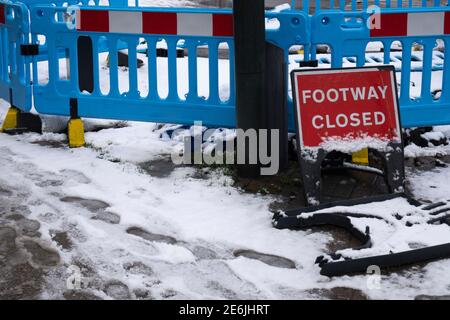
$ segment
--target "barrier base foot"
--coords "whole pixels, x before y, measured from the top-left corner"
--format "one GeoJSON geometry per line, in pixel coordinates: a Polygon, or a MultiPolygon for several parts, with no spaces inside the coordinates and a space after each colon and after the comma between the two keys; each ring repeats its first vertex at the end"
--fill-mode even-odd
{"type": "Polygon", "coordinates": [[[15,107],[11,106],[8,111],[5,118],[0,131],[5,133],[12,134],[18,134],[28,132],[42,133],[42,122],[39,116],[27,112],[23,112],[19,109],[15,107]]]}
{"type": "Polygon", "coordinates": [[[8,130],[12,130],[17,129],[17,125],[18,121],[17,120],[19,112],[20,112],[19,109],[18,109],[14,107],[10,107],[6,115],[1,128],[0,131],[3,132],[7,132],[8,130]]]}
{"type": "Polygon", "coordinates": [[[82,120],[79,118],[74,118],[69,120],[68,125],[68,133],[69,147],[71,148],[75,148],[82,147],[85,145],[84,132],[84,126],[82,120]]]}

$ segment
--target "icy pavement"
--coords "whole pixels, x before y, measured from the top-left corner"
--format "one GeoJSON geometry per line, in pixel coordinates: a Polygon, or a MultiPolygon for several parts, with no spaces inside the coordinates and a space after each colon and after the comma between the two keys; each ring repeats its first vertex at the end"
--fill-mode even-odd
{"type": "MultiPolygon", "coordinates": [[[[382,276],[380,289],[370,290],[366,275],[330,279],[319,275],[320,270],[314,263],[317,256],[329,252],[335,241],[333,233],[326,230],[291,231],[274,229],[271,224],[270,204],[277,200],[277,196],[245,192],[234,186],[233,179],[221,170],[171,166],[162,160],[172,149],[172,141],[161,141],[155,124],[132,124],[127,126],[87,133],[88,148],[67,149],[64,134],[25,135],[17,136],[0,135],[0,267],[0,299],[22,298],[179,299],[253,299],[346,298],[413,298],[420,295],[442,296],[450,293],[450,278],[446,276],[450,264],[449,260],[414,267],[382,276]]],[[[434,201],[449,200],[448,183],[450,168],[435,167],[429,171],[409,170],[409,184],[417,197],[434,201]]]]}

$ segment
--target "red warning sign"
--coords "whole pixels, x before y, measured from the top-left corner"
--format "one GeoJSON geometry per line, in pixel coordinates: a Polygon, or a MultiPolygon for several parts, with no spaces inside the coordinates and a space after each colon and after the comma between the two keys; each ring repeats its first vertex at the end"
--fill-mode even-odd
{"type": "Polygon", "coordinates": [[[328,138],[357,138],[372,137],[390,141],[395,140],[400,141],[400,126],[394,69],[390,66],[340,69],[322,69],[294,70],[291,75],[292,79],[294,102],[299,137],[300,147],[317,147],[328,138]]]}

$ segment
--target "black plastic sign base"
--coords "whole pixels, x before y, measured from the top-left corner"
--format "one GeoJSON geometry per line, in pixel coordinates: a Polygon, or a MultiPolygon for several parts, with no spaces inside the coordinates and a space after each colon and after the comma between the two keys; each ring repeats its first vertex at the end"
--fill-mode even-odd
{"type": "MultiPolygon", "coordinates": [[[[377,153],[383,161],[383,174],[385,178],[385,182],[390,193],[400,193],[404,192],[405,171],[404,166],[404,153],[403,144],[392,142],[388,146],[385,151],[370,149],[373,153],[377,153]]],[[[321,177],[322,163],[329,152],[328,152],[323,149],[319,149],[315,158],[306,157],[299,152],[299,162],[305,195],[305,200],[308,205],[316,205],[320,203],[321,187],[321,177]]]]}

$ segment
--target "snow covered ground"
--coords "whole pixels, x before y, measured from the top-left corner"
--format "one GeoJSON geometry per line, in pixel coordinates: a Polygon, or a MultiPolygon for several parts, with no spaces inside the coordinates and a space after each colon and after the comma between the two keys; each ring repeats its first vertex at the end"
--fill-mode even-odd
{"type": "MultiPolygon", "coordinates": [[[[332,239],[330,233],[322,232],[277,230],[270,225],[272,215],[268,207],[274,196],[248,194],[232,186],[232,179],[221,171],[189,167],[179,167],[150,171],[143,169],[142,163],[160,160],[170,152],[174,142],[160,140],[156,124],[129,123],[126,127],[90,132],[86,135],[88,147],[79,149],[66,148],[66,135],[49,133],[16,136],[0,135],[0,188],[6,192],[0,194],[0,212],[3,226],[11,208],[22,208],[19,213],[29,220],[39,222],[41,237],[31,239],[45,249],[57,253],[61,260],[51,268],[34,261],[34,266],[45,270],[45,281],[40,298],[56,298],[67,292],[66,281],[71,274],[66,271],[76,265],[81,268],[83,290],[102,298],[144,297],[209,299],[214,298],[252,298],[261,299],[330,298],[338,290],[352,290],[350,295],[366,295],[371,298],[413,298],[420,294],[443,295],[450,293],[450,279],[445,275],[450,265],[449,260],[431,263],[419,269],[409,269],[382,276],[381,287],[375,290],[368,289],[368,277],[363,275],[330,279],[319,275],[319,269],[314,263],[315,258],[327,252],[327,245],[332,239]],[[248,250],[284,258],[273,258],[267,263],[236,254],[237,250],[248,250]],[[54,234],[63,234],[70,240],[59,242],[54,234]]],[[[408,179],[416,196],[433,201],[450,200],[447,181],[450,177],[450,168],[441,168],[436,170],[410,174],[408,179]]],[[[448,239],[448,226],[441,226],[437,234],[427,242],[435,244],[448,239]]],[[[17,238],[18,247],[26,250],[29,237],[22,235],[17,238]]],[[[392,229],[387,231],[387,237],[399,237],[392,229]]],[[[7,106],[3,101],[0,110],[1,115],[6,111],[7,106]]]]}

